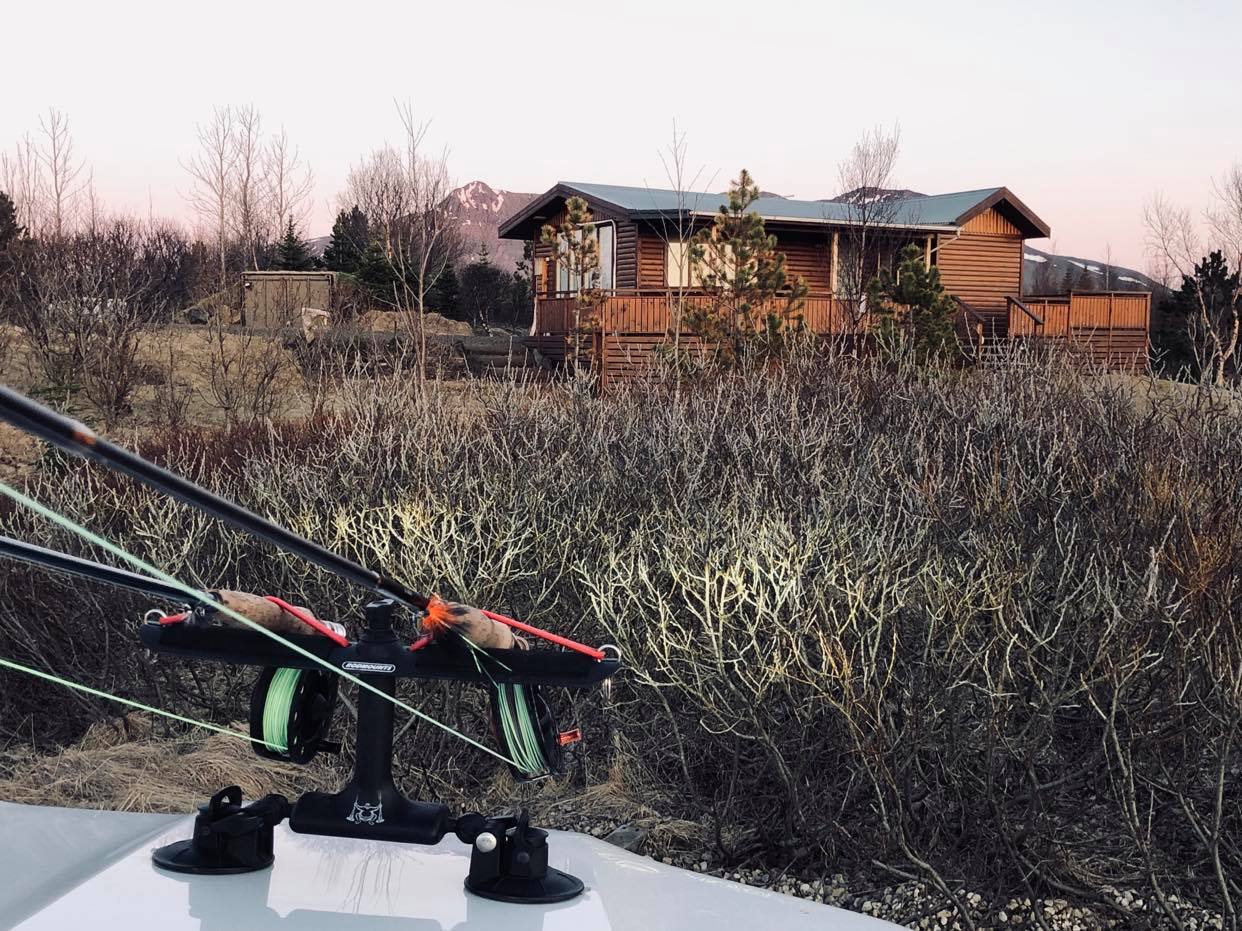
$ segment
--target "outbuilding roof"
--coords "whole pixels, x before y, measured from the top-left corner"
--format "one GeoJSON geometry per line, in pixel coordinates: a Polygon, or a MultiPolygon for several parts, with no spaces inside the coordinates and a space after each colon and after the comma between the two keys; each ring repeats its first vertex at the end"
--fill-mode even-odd
{"type": "MultiPolygon", "coordinates": [[[[703,217],[714,215],[728,202],[727,194],[680,192],[665,189],[580,182],[560,182],[500,225],[500,238],[528,239],[537,234],[537,223],[559,210],[567,197],[577,194],[598,206],[607,206],[627,214],[634,219],[665,217],[680,211],[703,217]]],[[[892,202],[892,212],[886,216],[885,226],[934,231],[956,231],[972,217],[994,206],[1028,238],[1049,236],[1049,227],[1005,187],[992,187],[954,193],[900,197],[892,202]]],[[[858,207],[852,204],[826,200],[804,200],[764,195],[753,204],[752,210],[768,221],[820,225],[848,225],[857,221],[858,207]]]]}

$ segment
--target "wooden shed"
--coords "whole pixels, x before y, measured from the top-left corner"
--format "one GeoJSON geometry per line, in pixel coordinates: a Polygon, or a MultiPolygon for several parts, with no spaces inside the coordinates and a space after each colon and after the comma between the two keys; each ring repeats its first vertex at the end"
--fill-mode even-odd
{"type": "MultiPolygon", "coordinates": [[[[690,195],[668,190],[561,181],[500,226],[500,238],[534,241],[535,314],[527,343],[557,361],[566,361],[575,321],[576,293],[582,282],[571,281],[568,268],[558,267],[553,246],[539,242],[541,226],[563,224],[567,198],[581,196],[591,208],[601,261],[594,285],[605,294],[596,329],[590,335],[591,359],[605,379],[641,371],[657,345],[673,336],[675,309],[704,299],[686,270],[687,240],[695,229],[709,223],[727,200],[726,195],[690,195]]],[[[1023,241],[1050,235],[1050,227],[1007,188],[998,187],[937,195],[908,192],[853,192],[887,198],[882,221],[873,238],[875,254],[855,259],[879,267],[912,242],[922,247],[927,263],[938,266],[942,283],[959,304],[961,329],[979,349],[1016,338],[1071,341],[1071,333],[1102,333],[1122,326],[1122,317],[1108,316],[1119,305],[1086,300],[1084,295],[1065,296],[1065,307],[1075,324],[1048,323],[1022,299],[1023,241]]],[[[798,313],[801,325],[821,334],[850,333],[870,327],[861,295],[847,293],[843,273],[847,247],[856,249],[860,209],[851,200],[802,200],[764,195],[752,205],[786,257],[787,270],[803,277],[810,290],[798,313]]],[[[1109,363],[1131,365],[1145,358],[1149,295],[1131,293],[1125,300],[1124,337],[1102,343],[1126,347],[1103,358],[1109,363]],[[1142,320],[1142,352],[1136,351],[1131,316],[1142,320]]],[[[1061,310],[1048,311],[1059,322],[1061,310]]]]}
{"type": "Polygon", "coordinates": [[[264,271],[260,272],[244,272],[242,282],[243,325],[264,330],[276,330],[301,324],[302,309],[309,308],[324,311],[331,311],[336,288],[336,271],[264,271]]]}

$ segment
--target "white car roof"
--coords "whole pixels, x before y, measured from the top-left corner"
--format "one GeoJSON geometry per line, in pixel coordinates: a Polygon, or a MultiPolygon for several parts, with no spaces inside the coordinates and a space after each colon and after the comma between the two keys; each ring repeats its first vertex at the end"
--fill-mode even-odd
{"type": "Polygon", "coordinates": [[[855,913],[671,867],[583,835],[554,831],[549,834],[550,864],[582,878],[587,892],[572,901],[550,905],[508,904],[475,897],[463,889],[470,849],[451,836],[435,847],[294,834],[281,824],[275,838],[276,862],[270,870],[240,875],[208,876],[165,873],[154,867],[149,856],[152,848],[191,836],[193,817],[88,811],[0,803],[0,925],[31,929],[89,928],[93,931],[136,931],[143,928],[263,931],[267,929],[343,929],[349,931],[464,931],[471,928],[522,931],[711,931],[745,928],[832,931],[882,931],[896,926],[855,913]]]}

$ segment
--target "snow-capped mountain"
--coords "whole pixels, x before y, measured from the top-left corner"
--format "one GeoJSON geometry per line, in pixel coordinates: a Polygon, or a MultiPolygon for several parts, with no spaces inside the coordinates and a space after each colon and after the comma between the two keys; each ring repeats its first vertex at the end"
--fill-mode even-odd
{"type": "Polygon", "coordinates": [[[1065,292],[1067,284],[1075,290],[1113,290],[1117,291],[1136,290],[1152,291],[1154,296],[1163,293],[1163,287],[1143,273],[1121,266],[1109,264],[1101,260],[1051,254],[1024,244],[1023,291],[1028,294],[1052,294],[1065,292]]]}
{"type": "Polygon", "coordinates": [[[537,195],[494,189],[483,181],[475,180],[456,189],[448,195],[449,206],[460,223],[466,245],[463,258],[468,261],[478,254],[480,246],[485,246],[493,263],[509,270],[522,259],[523,244],[516,241],[498,241],[497,230],[500,222],[527,205],[537,195]]]}

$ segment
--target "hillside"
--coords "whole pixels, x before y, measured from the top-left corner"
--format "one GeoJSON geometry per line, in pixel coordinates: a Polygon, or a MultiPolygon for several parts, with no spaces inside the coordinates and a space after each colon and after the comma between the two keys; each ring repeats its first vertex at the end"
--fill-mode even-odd
{"type": "Polygon", "coordinates": [[[1159,295],[1165,288],[1144,274],[1126,267],[1108,264],[1102,260],[1052,254],[1035,248],[1024,244],[1023,290],[1025,294],[1064,293],[1067,273],[1071,271],[1071,280],[1075,289],[1090,290],[1147,290],[1159,295]],[[1084,274],[1085,282],[1078,283],[1084,274]]]}

